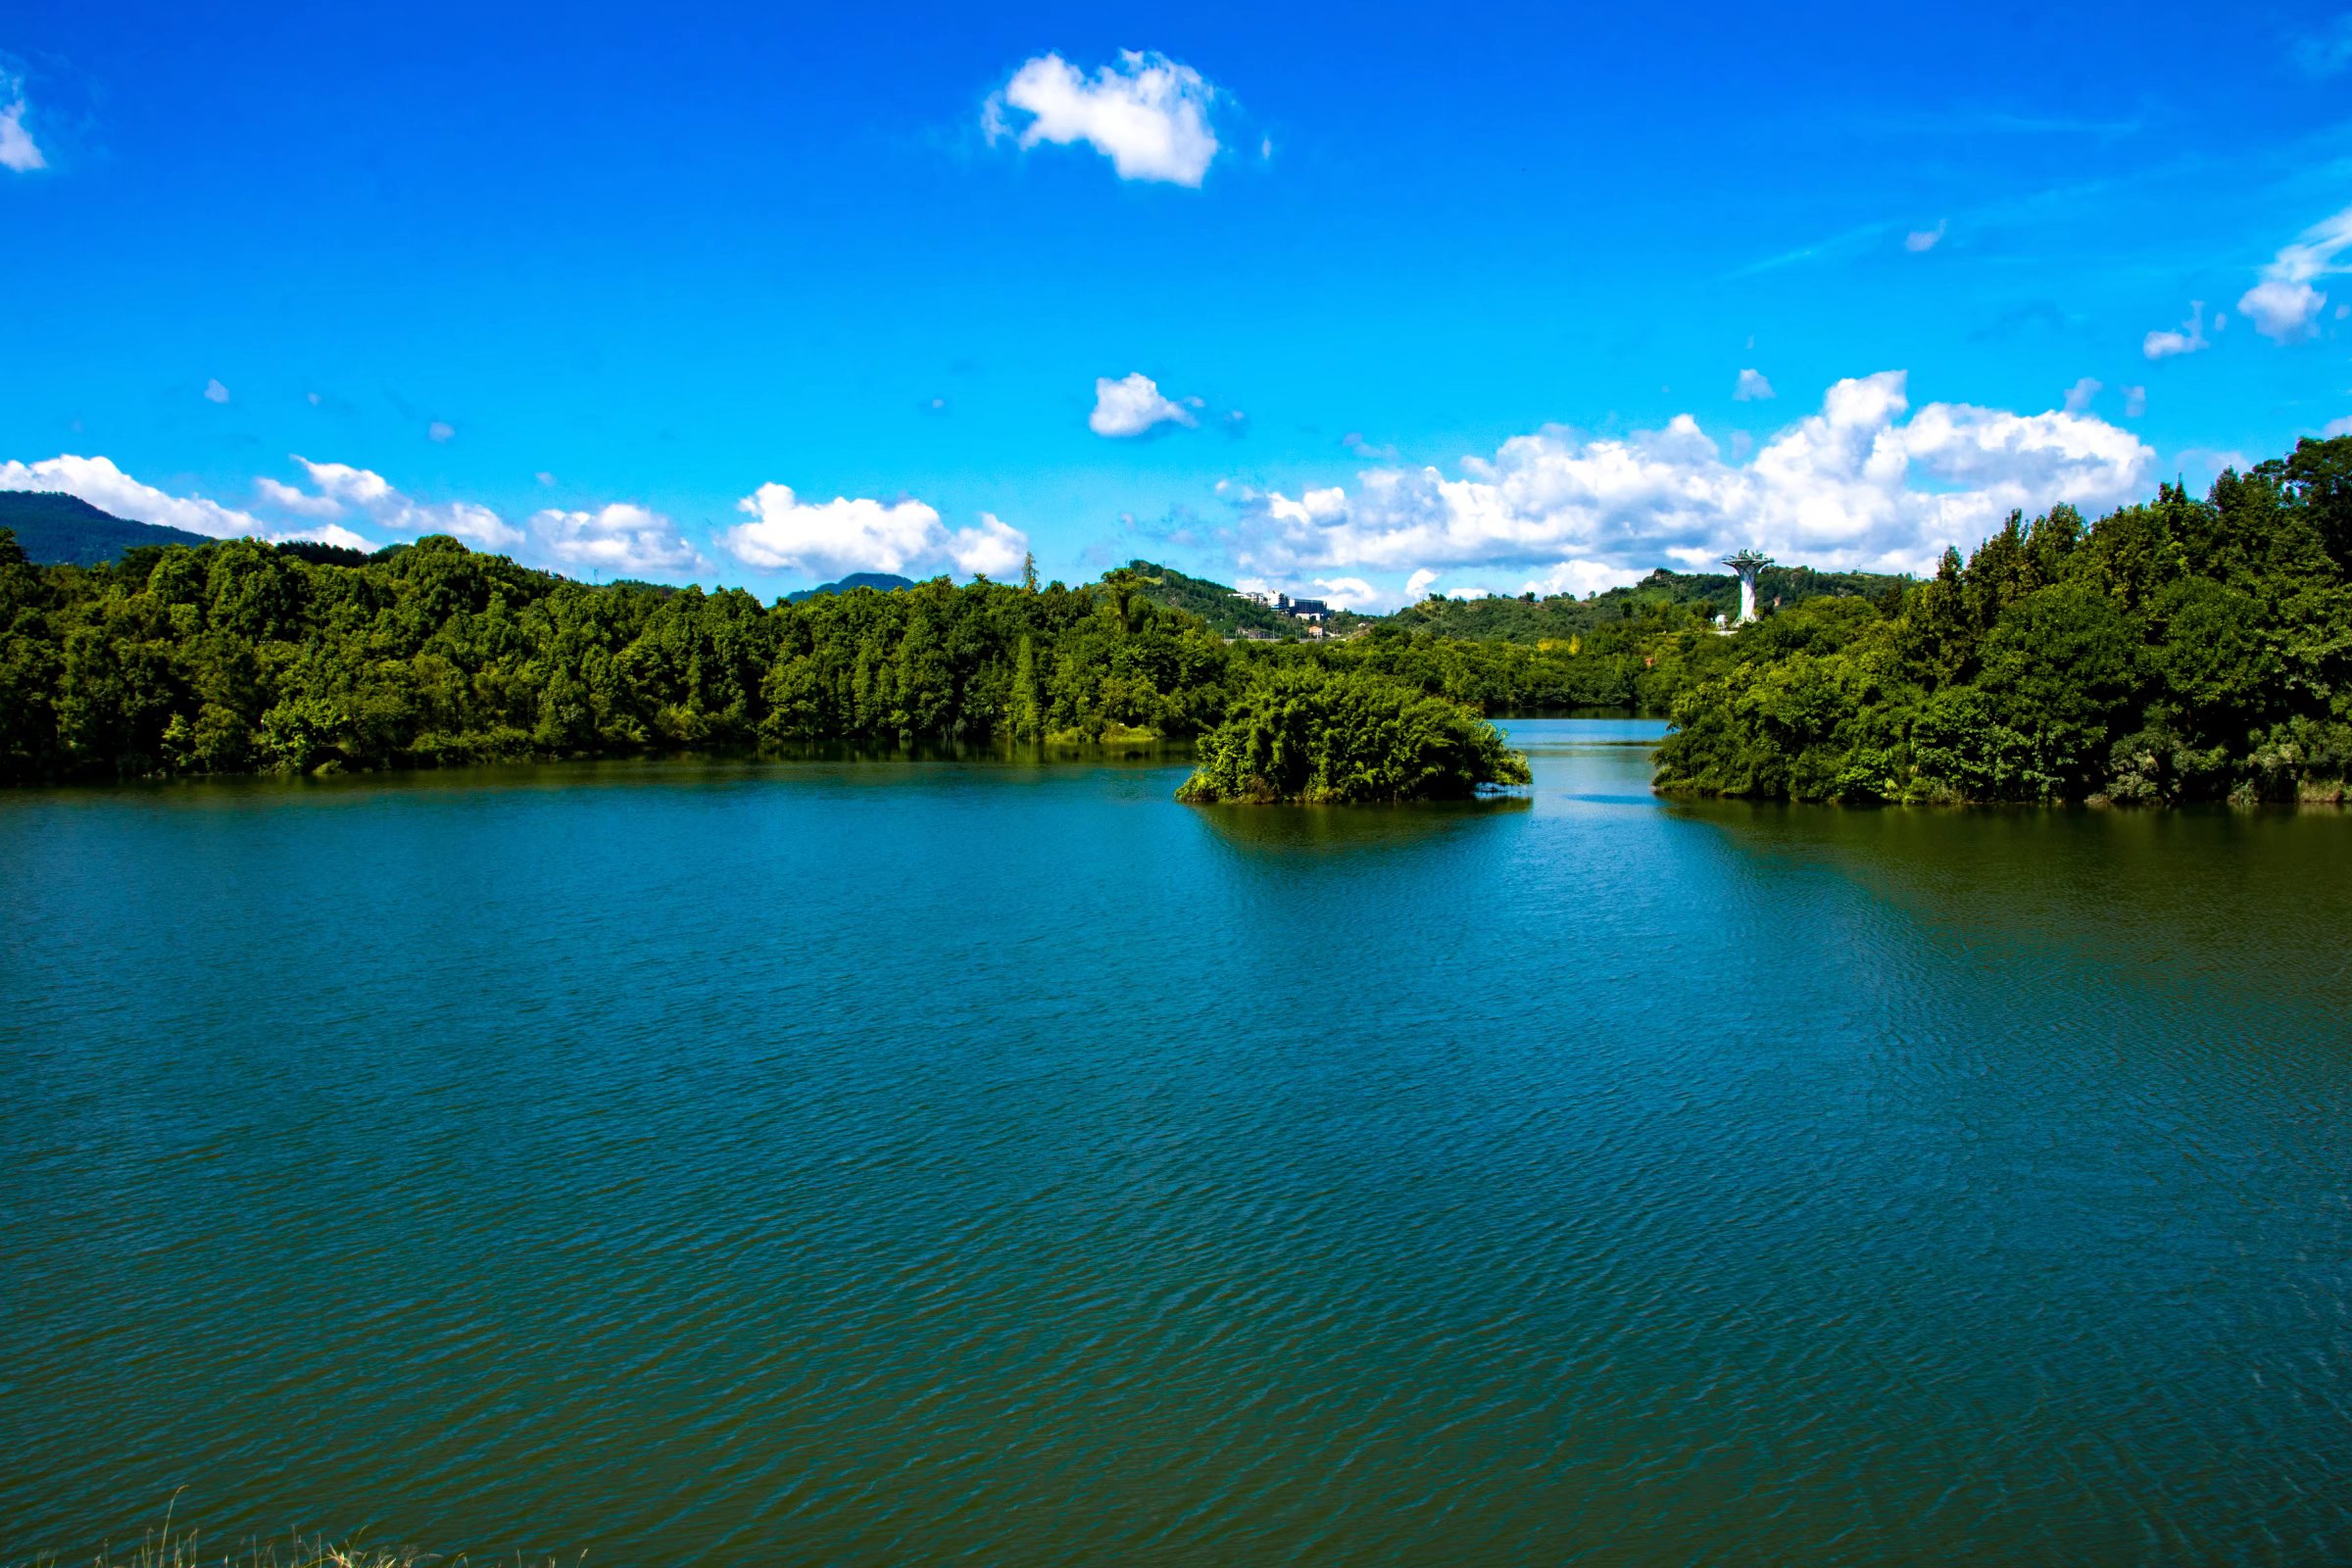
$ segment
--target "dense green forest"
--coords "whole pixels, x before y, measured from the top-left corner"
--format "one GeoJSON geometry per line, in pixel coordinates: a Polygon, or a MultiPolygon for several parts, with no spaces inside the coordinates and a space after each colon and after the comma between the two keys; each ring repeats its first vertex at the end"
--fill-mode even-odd
{"type": "MultiPolygon", "coordinates": [[[[1609,589],[1581,599],[1572,595],[1456,598],[1436,594],[1384,617],[1340,610],[1330,618],[1329,633],[1345,638],[1376,625],[1474,641],[1506,641],[1578,648],[1595,635],[1629,622],[1653,622],[1659,612],[1670,612],[1677,626],[1738,612],[1738,579],[1730,573],[1678,573],[1660,568],[1637,584],[1609,589]]],[[[1192,612],[1220,634],[1298,639],[1307,629],[1301,622],[1234,593],[1229,586],[1138,559],[1121,570],[1137,591],[1153,602],[1192,612]]],[[[1908,580],[1880,574],[1824,572],[1808,567],[1774,565],[1759,575],[1759,600],[1767,606],[1792,605],[1819,597],[1875,598],[1908,580]]]]}
{"type": "MultiPolygon", "coordinates": [[[[221,541],[191,548],[134,548],[107,566],[34,566],[0,529],[0,775],[14,780],[426,766],[523,758],[757,749],[808,741],[954,739],[1015,743],[1202,734],[1286,662],[1347,667],[1409,700],[1436,698],[1456,714],[1532,701],[1567,678],[1524,650],[1475,648],[1399,635],[1344,647],[1229,644],[1191,614],[1152,603],[1126,572],[1079,589],[932,581],[888,593],[863,588],[765,606],[745,592],[569,582],[436,536],[368,556],[325,546],[221,541]]],[[[1405,758],[1382,777],[1421,777],[1405,758]]]]}
{"type": "Polygon", "coordinates": [[[1874,602],[1827,598],[1800,605],[1722,642],[1737,653],[1731,667],[1685,681],[1670,705],[1677,728],[1658,753],[1660,787],[1697,793],[1847,801],[2058,802],[2343,801],[2352,771],[2352,437],[2300,442],[2291,456],[2222,475],[2201,502],[2175,486],[2088,524],[2063,505],[2029,522],[2016,516],[1964,562],[1952,551],[1933,578],[1874,602]]]}
{"type": "Polygon", "coordinates": [[[427,766],[507,759],[758,749],[812,741],[983,740],[1002,744],[1204,735],[1199,798],[1446,792],[1514,775],[1481,715],[1607,706],[1672,713],[1676,727],[1659,752],[1659,786],[1672,791],[1847,801],[2335,800],[2352,776],[2352,438],[2337,438],[2219,479],[2201,502],[2175,487],[2088,525],[2067,507],[2008,526],[1924,582],[1787,570],[1765,579],[1766,617],[1729,636],[1712,628],[1731,579],[1665,573],[1592,599],[1423,604],[1319,642],[1228,640],[1170,596],[1222,594],[1219,586],[1140,562],[1082,587],[929,582],[763,604],[745,592],[574,582],[435,537],[374,553],[243,540],[129,549],[108,564],[35,566],[0,528],[0,777],[16,780],[427,766]],[[1376,760],[1334,726],[1367,726],[1408,752],[1376,760]]]}

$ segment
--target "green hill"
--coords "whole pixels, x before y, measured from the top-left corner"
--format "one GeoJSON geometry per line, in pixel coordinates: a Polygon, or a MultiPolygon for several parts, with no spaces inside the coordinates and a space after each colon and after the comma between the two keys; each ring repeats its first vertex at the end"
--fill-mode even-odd
{"type": "Polygon", "coordinates": [[[870,588],[883,593],[914,587],[914,581],[902,575],[877,572],[855,572],[835,581],[784,595],[786,603],[799,604],[819,596],[842,593],[860,588],[870,588]]]}
{"type": "MultiPolygon", "coordinates": [[[[1589,635],[1596,628],[1639,618],[1659,608],[1692,608],[1706,615],[1738,613],[1738,580],[1731,574],[1679,573],[1659,568],[1636,585],[1611,589],[1585,600],[1570,596],[1469,599],[1433,598],[1402,608],[1387,619],[1400,626],[1464,639],[1526,642],[1561,641],[1589,635]]],[[[1873,573],[1820,571],[1804,566],[1765,567],[1758,580],[1759,604],[1767,611],[1819,598],[1879,599],[1909,579],[1873,573]]]]}
{"type": "Polygon", "coordinates": [[[1222,636],[1233,637],[1246,631],[1279,637],[1298,635],[1300,623],[1251,600],[1237,596],[1232,587],[1139,559],[1104,575],[1103,581],[1126,586],[1150,602],[1192,613],[1222,636]]]}
{"type": "Polygon", "coordinates": [[[13,529],[29,562],[38,564],[103,565],[111,563],[132,546],[200,545],[210,542],[206,536],[180,529],[119,518],[74,496],[58,493],[26,491],[0,491],[0,527],[13,529]]]}

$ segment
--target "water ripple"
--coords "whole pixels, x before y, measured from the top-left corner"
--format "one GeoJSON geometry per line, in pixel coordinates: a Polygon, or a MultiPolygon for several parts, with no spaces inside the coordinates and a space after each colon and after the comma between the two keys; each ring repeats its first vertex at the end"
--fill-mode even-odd
{"type": "Polygon", "coordinates": [[[2336,816],[1880,812],[1659,804],[1643,790],[1647,725],[1528,721],[1536,789],[1489,809],[1261,812],[1176,808],[1171,769],[826,763],[541,770],[417,780],[79,792],[0,797],[0,1553],[79,1555],[153,1519],[175,1487],[209,1533],[358,1528],[444,1551],[577,1553],[624,1562],[1302,1564],[2323,1562],[2352,1556],[2352,1506],[2334,1472],[2352,1408],[2352,982],[2339,952],[2352,891],[2352,823],[2336,816]]]}

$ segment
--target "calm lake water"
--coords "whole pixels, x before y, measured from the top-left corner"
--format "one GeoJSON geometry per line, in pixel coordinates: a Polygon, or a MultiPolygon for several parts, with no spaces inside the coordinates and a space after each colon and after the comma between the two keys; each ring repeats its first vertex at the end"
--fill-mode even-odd
{"type": "Polygon", "coordinates": [[[1061,1564],[2321,1563],[2352,1553],[2352,816],[1873,811],[1661,804],[1646,792],[1645,722],[1516,722],[1537,766],[1532,799],[1428,810],[1186,809],[1175,765],[839,762],[566,767],[426,778],[0,794],[0,1559],[87,1552],[176,1510],[217,1537],[299,1527],[474,1553],[552,1552],[596,1563],[1061,1564]]]}

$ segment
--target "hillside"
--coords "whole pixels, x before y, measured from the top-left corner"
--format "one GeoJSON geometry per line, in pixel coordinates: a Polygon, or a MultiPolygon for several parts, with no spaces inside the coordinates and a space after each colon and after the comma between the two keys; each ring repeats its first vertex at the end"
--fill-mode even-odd
{"type": "MultiPolygon", "coordinates": [[[[1738,580],[1731,574],[1679,573],[1659,568],[1634,586],[1614,588],[1585,600],[1569,596],[1472,599],[1433,598],[1402,608],[1387,619],[1399,626],[1466,639],[1527,642],[1561,641],[1588,635],[1597,627],[1639,618],[1657,607],[1691,608],[1708,616],[1738,612],[1738,580]]],[[[1807,566],[1772,566],[1759,574],[1759,602],[1768,612],[1777,600],[1784,609],[1817,598],[1879,599],[1909,579],[1873,573],[1819,571],[1807,566]]]]}
{"type": "Polygon", "coordinates": [[[127,548],[143,545],[202,545],[210,542],[207,536],[166,526],[148,524],[118,517],[71,495],[30,491],[0,491],[0,527],[12,528],[27,559],[35,564],[102,565],[113,562],[127,548]]]}
{"type": "Polygon", "coordinates": [[[1105,574],[1102,581],[1124,586],[1152,603],[1196,615],[1221,636],[1234,637],[1245,631],[1277,637],[1298,635],[1300,623],[1251,600],[1237,596],[1229,585],[1188,575],[1176,569],[1138,559],[1105,574]]]}

